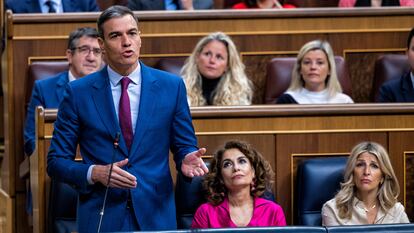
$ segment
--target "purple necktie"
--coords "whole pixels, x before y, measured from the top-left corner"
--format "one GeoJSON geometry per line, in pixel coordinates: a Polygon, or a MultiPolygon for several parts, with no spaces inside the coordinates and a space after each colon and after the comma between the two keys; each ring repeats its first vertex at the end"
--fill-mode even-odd
{"type": "Polygon", "coordinates": [[[128,86],[131,81],[128,77],[123,77],[121,80],[121,86],[122,90],[121,95],[119,106],[119,119],[121,130],[127,146],[129,151],[131,146],[133,138],[132,123],[131,116],[130,101],[128,93],[128,86]]]}

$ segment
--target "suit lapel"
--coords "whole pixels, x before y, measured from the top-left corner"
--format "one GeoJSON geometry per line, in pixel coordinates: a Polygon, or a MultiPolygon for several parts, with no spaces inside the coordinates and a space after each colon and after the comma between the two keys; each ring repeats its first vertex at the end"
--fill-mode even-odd
{"type": "Polygon", "coordinates": [[[137,119],[134,137],[130,153],[131,155],[135,154],[145,134],[146,129],[148,125],[148,121],[152,118],[153,112],[157,103],[156,98],[157,100],[157,94],[158,88],[157,79],[153,76],[151,70],[142,63],[140,63],[141,67],[141,75],[142,79],[141,84],[141,90],[139,111],[137,119]]]}
{"type": "Polygon", "coordinates": [[[74,3],[75,5],[75,1],[71,0],[62,0],[62,4],[63,12],[73,12],[77,11],[75,9],[74,3]]]}
{"type": "Polygon", "coordinates": [[[26,5],[28,6],[27,11],[28,9],[27,13],[42,13],[41,8],[39,2],[40,1],[26,0],[26,5]]]}
{"type": "Polygon", "coordinates": [[[65,85],[69,82],[68,72],[65,72],[60,75],[58,80],[57,83],[56,91],[55,91],[58,102],[59,104],[62,101],[64,89],[65,85]]]}
{"type": "Polygon", "coordinates": [[[414,89],[411,80],[410,72],[409,72],[403,76],[402,79],[402,93],[403,97],[406,102],[414,102],[414,89]]]}
{"type": "MultiPolygon", "coordinates": [[[[99,71],[101,77],[97,79],[93,85],[92,94],[94,102],[98,112],[99,116],[103,122],[109,133],[111,135],[115,138],[115,132],[121,132],[116,115],[113,100],[109,79],[107,71],[107,67],[106,67],[99,71]]],[[[128,150],[126,146],[125,142],[122,136],[120,140],[119,145],[120,150],[128,157],[128,150]]]]}

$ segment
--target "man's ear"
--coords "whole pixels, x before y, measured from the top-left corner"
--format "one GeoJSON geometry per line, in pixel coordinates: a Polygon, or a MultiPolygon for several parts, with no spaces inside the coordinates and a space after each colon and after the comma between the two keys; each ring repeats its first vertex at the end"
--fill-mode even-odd
{"type": "Polygon", "coordinates": [[[98,42],[98,43],[102,51],[104,48],[104,40],[100,37],[97,38],[98,42]]]}
{"type": "Polygon", "coordinates": [[[73,51],[69,49],[67,49],[66,52],[66,57],[69,64],[72,64],[73,51]]]}

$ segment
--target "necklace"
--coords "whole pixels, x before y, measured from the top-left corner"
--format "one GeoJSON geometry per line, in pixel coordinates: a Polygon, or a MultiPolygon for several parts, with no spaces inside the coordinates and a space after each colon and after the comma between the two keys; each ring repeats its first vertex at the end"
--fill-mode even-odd
{"type": "Polygon", "coordinates": [[[376,207],[376,204],[372,205],[370,208],[366,208],[364,205],[363,210],[366,212],[368,212],[376,207]]]}

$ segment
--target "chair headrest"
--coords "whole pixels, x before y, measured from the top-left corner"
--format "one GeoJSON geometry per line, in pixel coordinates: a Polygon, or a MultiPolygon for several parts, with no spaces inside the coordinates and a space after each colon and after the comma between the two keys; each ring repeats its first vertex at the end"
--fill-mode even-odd
{"type": "Polygon", "coordinates": [[[297,172],[297,190],[295,194],[296,200],[296,220],[299,225],[321,225],[321,210],[324,203],[334,197],[334,196],[340,187],[340,183],[343,179],[343,172],[347,161],[347,157],[332,157],[330,158],[320,158],[308,159],[299,164],[297,172]],[[319,195],[315,195],[316,192],[319,195]]]}
{"type": "Polygon", "coordinates": [[[379,93],[379,90],[383,83],[387,81],[392,79],[401,77],[402,73],[408,72],[409,68],[408,59],[406,55],[398,54],[387,54],[378,57],[375,63],[374,76],[373,88],[371,92],[371,101],[375,101],[378,97],[379,93]]]}
{"type": "Polygon", "coordinates": [[[180,72],[184,64],[186,57],[177,57],[173,58],[161,58],[154,66],[154,68],[166,71],[174,74],[180,76],[180,72]]]}
{"type": "MultiPolygon", "coordinates": [[[[296,57],[278,57],[272,59],[268,64],[267,68],[266,83],[265,94],[264,99],[264,103],[268,104],[272,104],[276,103],[278,97],[282,95],[288,88],[290,84],[293,68],[296,61],[296,57]]],[[[352,87],[346,63],[344,59],[340,56],[335,56],[336,70],[338,78],[344,93],[352,97],[352,87]]]]}
{"type": "Polygon", "coordinates": [[[26,94],[26,103],[28,103],[29,102],[34,83],[35,81],[49,78],[59,73],[69,69],[68,61],[64,60],[66,61],[36,61],[31,63],[29,67],[28,75],[26,94]]]}

